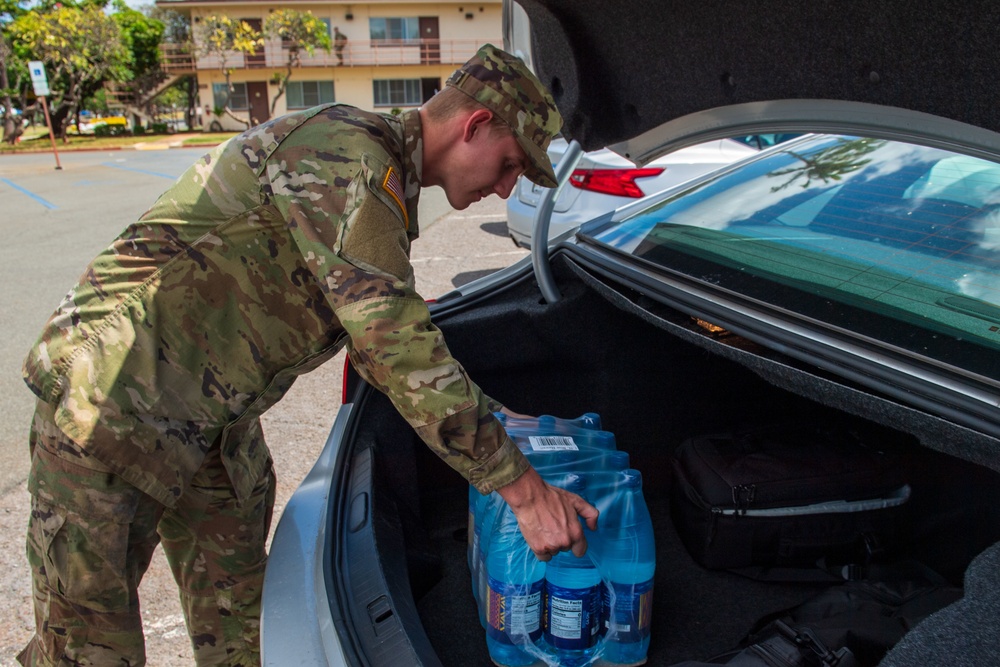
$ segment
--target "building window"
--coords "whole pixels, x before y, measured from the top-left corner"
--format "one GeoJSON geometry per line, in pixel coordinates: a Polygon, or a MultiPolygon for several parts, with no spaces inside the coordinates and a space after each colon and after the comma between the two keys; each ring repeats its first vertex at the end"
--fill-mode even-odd
{"type": "Polygon", "coordinates": [[[225,83],[214,83],[213,88],[214,108],[223,108],[227,106],[227,98],[229,103],[228,106],[231,110],[248,110],[249,106],[246,85],[245,83],[233,83],[231,96],[227,94],[227,88],[225,83]]]}
{"type": "Polygon", "coordinates": [[[331,23],[331,19],[328,17],[316,17],[326,25],[326,31],[328,35],[332,38],[333,34],[331,23]]]}
{"type": "Polygon", "coordinates": [[[376,107],[397,106],[418,106],[422,103],[421,92],[421,83],[419,79],[395,79],[391,80],[373,80],[374,103],[376,107]]]}
{"type": "Polygon", "coordinates": [[[333,81],[289,81],[285,92],[287,99],[287,109],[295,109],[310,108],[322,104],[335,102],[333,81]]]}
{"type": "Polygon", "coordinates": [[[409,18],[369,18],[371,40],[376,46],[380,43],[394,43],[410,41],[418,41],[420,37],[419,26],[419,20],[416,16],[409,18]]]}

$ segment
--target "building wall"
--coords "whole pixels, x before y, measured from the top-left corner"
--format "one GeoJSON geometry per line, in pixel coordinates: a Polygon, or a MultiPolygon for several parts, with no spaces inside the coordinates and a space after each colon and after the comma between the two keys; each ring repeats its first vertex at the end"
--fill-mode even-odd
{"type": "MultiPolygon", "coordinates": [[[[484,42],[502,43],[501,2],[494,1],[477,4],[455,3],[402,3],[281,5],[282,8],[309,10],[318,18],[327,20],[348,37],[344,66],[338,66],[335,54],[319,51],[311,57],[303,57],[303,66],[292,70],[292,82],[315,81],[332,82],[335,101],[354,105],[364,109],[388,112],[391,107],[375,107],[373,81],[396,79],[437,79],[442,86],[449,75],[484,42]],[[392,18],[430,17],[437,17],[440,43],[440,63],[421,64],[420,46],[395,47],[372,47],[368,20],[373,17],[392,18]],[[345,18],[348,11],[354,16],[350,21],[345,18]]],[[[231,79],[233,83],[263,82],[267,84],[268,110],[279,88],[272,80],[275,73],[284,73],[285,55],[279,41],[273,40],[265,44],[266,67],[247,69],[243,55],[233,54],[227,58],[227,67],[232,68],[231,79]]],[[[206,131],[215,120],[223,129],[236,130],[244,127],[230,118],[214,116],[213,84],[223,84],[225,79],[219,58],[199,56],[197,66],[200,102],[206,131]]],[[[198,26],[205,17],[215,14],[224,14],[234,18],[264,20],[269,12],[267,6],[233,5],[189,8],[196,34],[198,26]]],[[[287,94],[277,101],[273,117],[288,113],[287,94]]],[[[428,89],[437,87],[428,82],[428,89]]],[[[400,105],[401,110],[413,107],[400,105]]],[[[248,114],[237,111],[242,118],[248,114]]]]}

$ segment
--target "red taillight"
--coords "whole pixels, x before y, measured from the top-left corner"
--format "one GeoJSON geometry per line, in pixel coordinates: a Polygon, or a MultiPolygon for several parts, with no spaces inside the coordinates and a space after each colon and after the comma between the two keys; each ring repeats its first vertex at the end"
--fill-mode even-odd
{"type": "Polygon", "coordinates": [[[578,169],[574,171],[569,180],[572,185],[583,190],[624,197],[639,198],[646,195],[635,182],[636,179],[657,176],[663,172],[664,168],[642,168],[640,169],[578,169]]]}
{"type": "Polygon", "coordinates": [[[351,362],[350,361],[350,357],[345,354],[344,366],[342,376],[342,398],[341,403],[345,404],[349,402],[348,399],[349,385],[348,380],[351,362]]]}

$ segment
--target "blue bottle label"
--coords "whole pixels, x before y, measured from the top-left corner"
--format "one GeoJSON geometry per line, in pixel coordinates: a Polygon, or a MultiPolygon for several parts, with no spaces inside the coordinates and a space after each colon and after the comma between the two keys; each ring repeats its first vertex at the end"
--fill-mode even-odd
{"type": "Polygon", "coordinates": [[[651,620],[653,581],[649,580],[645,582],[633,584],[605,583],[603,589],[604,622],[608,640],[623,643],[639,642],[649,637],[651,633],[651,620]]]}
{"type": "Polygon", "coordinates": [[[489,637],[498,642],[506,644],[523,644],[527,641],[533,643],[541,637],[542,595],[543,579],[528,585],[511,584],[488,577],[487,622],[487,632],[489,637]]]}
{"type": "Polygon", "coordinates": [[[596,642],[600,626],[601,590],[600,585],[584,588],[565,588],[546,582],[546,596],[544,634],[547,642],[556,649],[571,650],[584,650],[593,646],[596,642]]]}

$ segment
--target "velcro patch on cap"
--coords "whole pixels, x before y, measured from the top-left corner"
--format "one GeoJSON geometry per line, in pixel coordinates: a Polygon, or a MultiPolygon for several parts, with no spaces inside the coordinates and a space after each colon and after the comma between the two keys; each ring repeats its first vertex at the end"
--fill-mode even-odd
{"type": "Polygon", "coordinates": [[[390,166],[381,187],[398,203],[403,216],[407,230],[409,223],[408,216],[404,202],[403,188],[398,174],[394,168],[390,166]]]}

